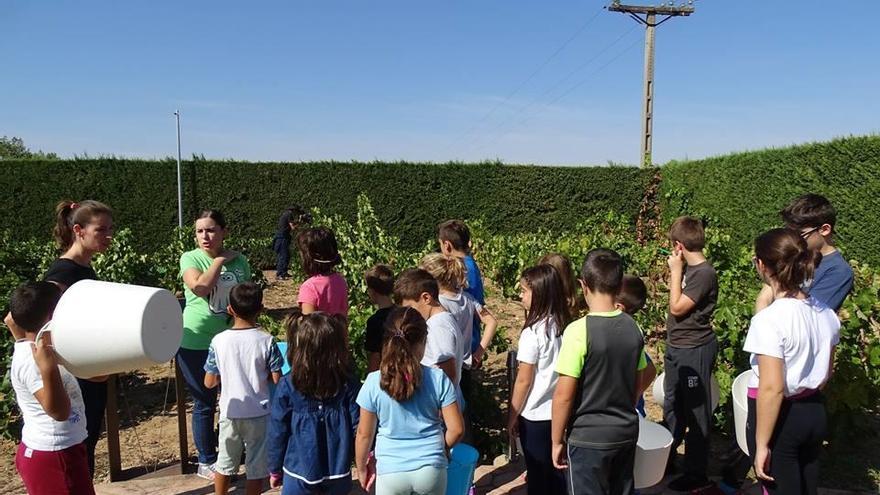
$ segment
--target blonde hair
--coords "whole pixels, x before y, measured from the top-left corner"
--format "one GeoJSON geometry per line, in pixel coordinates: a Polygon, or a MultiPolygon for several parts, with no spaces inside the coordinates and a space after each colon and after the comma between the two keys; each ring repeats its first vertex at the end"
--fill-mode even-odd
{"type": "Polygon", "coordinates": [[[420,268],[428,272],[435,278],[442,289],[457,291],[464,289],[466,286],[466,269],[462,260],[456,257],[437,253],[432,253],[423,257],[420,263],[420,268]]]}

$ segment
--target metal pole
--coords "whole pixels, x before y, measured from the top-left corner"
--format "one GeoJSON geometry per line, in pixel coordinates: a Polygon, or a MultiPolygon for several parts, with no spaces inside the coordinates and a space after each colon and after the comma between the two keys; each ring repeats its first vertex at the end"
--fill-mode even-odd
{"type": "Polygon", "coordinates": [[[652,164],[652,134],[653,112],[654,86],[654,55],[656,18],[654,13],[647,14],[645,48],[644,76],[643,127],[641,153],[641,165],[649,168],[652,164]]]}
{"type": "Polygon", "coordinates": [[[180,128],[180,114],[179,109],[173,113],[176,117],[177,131],[177,186],[178,208],[178,227],[183,228],[183,212],[182,189],[181,164],[181,151],[180,128]]]}

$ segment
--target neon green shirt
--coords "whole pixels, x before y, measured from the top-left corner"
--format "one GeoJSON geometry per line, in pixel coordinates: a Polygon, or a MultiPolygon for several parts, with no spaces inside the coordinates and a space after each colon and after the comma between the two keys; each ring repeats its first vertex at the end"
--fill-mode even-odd
{"type": "MultiPolygon", "coordinates": [[[[584,361],[587,355],[588,348],[587,331],[586,327],[587,317],[583,317],[569,324],[563,334],[561,347],[557,362],[556,372],[560,374],[580,379],[584,366],[584,361]]],[[[615,317],[620,315],[622,311],[616,310],[608,312],[591,312],[587,316],[600,317],[615,317]]],[[[647,368],[647,360],[642,352],[637,367],[637,371],[647,368]]]]}
{"type": "MultiPolygon", "coordinates": [[[[189,288],[185,286],[186,305],[183,314],[184,331],[181,348],[195,350],[207,350],[213,337],[230,326],[230,320],[226,310],[229,300],[229,291],[239,283],[251,280],[250,264],[242,254],[223,264],[217,283],[208,296],[202,297],[195,295],[189,288]]],[[[194,268],[204,273],[213,264],[213,258],[199,247],[183,254],[180,261],[180,277],[187,269],[194,268]]]]}

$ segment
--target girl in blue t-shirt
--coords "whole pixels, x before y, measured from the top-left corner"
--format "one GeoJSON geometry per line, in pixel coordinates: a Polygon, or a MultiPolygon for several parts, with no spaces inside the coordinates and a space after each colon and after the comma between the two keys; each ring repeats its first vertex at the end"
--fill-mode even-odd
{"type": "Polygon", "coordinates": [[[419,312],[411,308],[397,308],[392,311],[387,320],[379,370],[368,375],[357,398],[361,418],[357,433],[355,454],[358,479],[367,492],[375,479],[376,495],[408,495],[414,493],[429,495],[443,495],[446,489],[447,452],[463,435],[463,420],[456,401],[455,387],[442,370],[421,366],[427,338],[427,324],[419,312]],[[370,450],[376,437],[375,463],[371,460],[370,450]]]}
{"type": "Polygon", "coordinates": [[[345,328],[340,318],[321,312],[305,315],[297,311],[285,321],[288,346],[288,361],[293,371],[284,376],[277,386],[273,400],[268,436],[268,462],[271,486],[275,488],[283,483],[282,495],[294,495],[320,493],[335,495],[348,494],[351,488],[351,455],[355,431],[359,418],[359,409],[355,401],[360,385],[352,373],[345,328]]]}

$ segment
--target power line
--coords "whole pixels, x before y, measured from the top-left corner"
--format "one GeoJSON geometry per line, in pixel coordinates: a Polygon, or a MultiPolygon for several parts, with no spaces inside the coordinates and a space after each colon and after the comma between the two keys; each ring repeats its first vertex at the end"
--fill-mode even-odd
{"type": "Polygon", "coordinates": [[[506,131],[495,136],[492,140],[474,150],[480,150],[494,144],[507,135],[515,129],[527,123],[539,115],[545,109],[551,106],[564,98],[582,86],[639,44],[641,43],[641,39],[637,39],[621,51],[616,55],[607,61],[588,76],[572,86],[567,90],[552,99],[537,111],[509,127],[506,131]]]}
{"type": "MultiPolygon", "coordinates": [[[[633,26],[604,47],[591,58],[571,71],[538,96],[534,98],[528,103],[517,110],[513,115],[509,116],[483,136],[489,136],[497,132],[516,118],[534,106],[538,101],[543,99],[552,93],[564,83],[577,73],[589,66],[634,31],[636,30],[636,26],[633,26]]],[[[482,136],[478,136],[466,144],[464,148],[466,150],[476,145],[482,138],[482,136]]],[[[632,48],[632,45],[611,60],[615,60],[625,52],[632,48]]],[[[574,89],[568,89],[563,95],[570,93],[574,89]]],[[[476,147],[476,149],[483,149],[486,145],[476,147]]],[[[609,64],[604,64],[599,70],[600,71],[609,64]]],[[[579,87],[583,82],[574,85],[579,87]]],[[[497,141],[497,137],[491,141],[492,142],[497,141]]],[[[558,97],[552,101],[558,101],[558,97]]],[[[593,75],[599,72],[597,70],[593,75]]]]}
{"type": "Polygon", "coordinates": [[[527,78],[518,85],[501,101],[495,105],[480,119],[473,126],[463,133],[455,138],[451,146],[452,148],[456,144],[475,131],[493,115],[499,109],[521,90],[557,56],[592,23],[597,19],[604,9],[604,6],[583,24],[530,74],[527,78]]]}
{"type": "Polygon", "coordinates": [[[674,17],[687,16],[695,12],[692,0],[687,4],[683,3],[676,7],[672,0],[666,5],[622,5],[619,0],[615,0],[608,7],[608,11],[626,14],[646,27],[645,38],[645,51],[642,129],[641,150],[641,166],[648,167],[652,165],[654,81],[655,49],[655,28],[674,17]],[[667,16],[658,22],[657,15],[667,16]]]}

